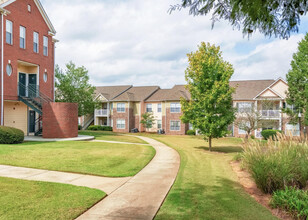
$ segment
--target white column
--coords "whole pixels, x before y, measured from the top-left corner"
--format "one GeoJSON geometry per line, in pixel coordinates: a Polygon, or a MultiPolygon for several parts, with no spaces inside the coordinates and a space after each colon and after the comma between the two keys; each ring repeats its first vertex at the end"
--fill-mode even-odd
{"type": "Polygon", "coordinates": [[[279,112],[280,110],[279,124],[279,130],[282,130],[282,122],[283,112],[282,114],[283,103],[281,99],[280,101],[280,108],[279,112]]]}

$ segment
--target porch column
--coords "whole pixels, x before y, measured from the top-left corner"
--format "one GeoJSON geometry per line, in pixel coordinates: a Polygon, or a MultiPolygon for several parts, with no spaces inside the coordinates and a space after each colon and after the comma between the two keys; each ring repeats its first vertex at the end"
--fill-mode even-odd
{"type": "MultiPolygon", "coordinates": [[[[254,109],[256,113],[257,111],[258,113],[258,102],[256,99],[255,104],[254,108],[256,109],[254,109]]],[[[253,132],[256,134],[254,134],[256,138],[258,135],[258,129],[257,129],[253,132]]]]}
{"type": "Polygon", "coordinates": [[[281,99],[280,102],[280,106],[279,104],[280,107],[280,111],[279,109],[280,113],[278,114],[280,114],[279,121],[279,130],[282,130],[282,122],[283,112],[282,114],[283,103],[281,99]]]}

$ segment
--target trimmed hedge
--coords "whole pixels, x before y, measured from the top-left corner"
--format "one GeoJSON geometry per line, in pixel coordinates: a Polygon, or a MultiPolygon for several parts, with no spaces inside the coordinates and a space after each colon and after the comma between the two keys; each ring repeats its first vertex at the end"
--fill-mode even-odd
{"type": "Polygon", "coordinates": [[[273,208],[280,208],[288,212],[298,219],[307,219],[308,217],[308,191],[300,190],[293,187],[286,187],[285,190],[281,190],[274,192],[273,196],[270,203],[273,208]]]}
{"type": "Polygon", "coordinates": [[[277,132],[282,133],[282,131],[278,130],[263,130],[261,133],[262,137],[266,140],[270,139],[271,138],[275,140],[277,136],[276,137],[277,133],[277,132]]]}
{"type": "Polygon", "coordinates": [[[188,130],[186,134],[189,135],[193,135],[191,136],[196,135],[196,131],[194,130],[188,130]]]}
{"type": "Polygon", "coordinates": [[[2,126],[0,126],[0,144],[18,144],[23,142],[24,140],[24,132],[18,129],[10,127],[2,126]]]}
{"type": "Polygon", "coordinates": [[[87,130],[98,131],[113,131],[113,128],[109,126],[91,125],[93,126],[89,126],[87,130]]]}

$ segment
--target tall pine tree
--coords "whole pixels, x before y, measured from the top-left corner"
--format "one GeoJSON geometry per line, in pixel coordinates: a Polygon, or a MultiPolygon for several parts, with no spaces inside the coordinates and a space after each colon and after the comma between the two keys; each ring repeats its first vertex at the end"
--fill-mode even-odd
{"type": "Polygon", "coordinates": [[[228,126],[233,123],[235,117],[234,110],[232,106],[232,94],[234,90],[229,85],[230,79],[234,72],[232,65],[223,60],[219,47],[202,42],[197,51],[188,55],[189,62],[189,66],[186,71],[187,88],[191,95],[191,100],[187,101],[183,99],[181,101],[183,113],[182,120],[185,122],[190,122],[206,140],[209,140],[209,149],[212,150],[212,139],[225,136],[228,132],[228,126]]]}
{"type": "Polygon", "coordinates": [[[291,63],[291,70],[287,73],[287,78],[289,89],[287,96],[287,103],[290,105],[294,105],[296,111],[292,111],[288,110],[287,113],[291,116],[291,120],[296,123],[299,121],[298,115],[299,111],[302,115],[301,120],[302,125],[308,126],[308,35],[307,33],[303,40],[299,42],[298,51],[293,55],[293,59],[291,63]]]}

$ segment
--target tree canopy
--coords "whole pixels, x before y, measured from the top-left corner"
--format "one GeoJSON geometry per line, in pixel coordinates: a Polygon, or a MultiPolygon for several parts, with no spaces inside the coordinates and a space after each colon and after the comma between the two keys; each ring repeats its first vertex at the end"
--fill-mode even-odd
{"type": "Polygon", "coordinates": [[[244,35],[249,35],[258,30],[266,36],[273,36],[283,38],[289,38],[291,33],[298,32],[301,16],[307,15],[308,1],[294,0],[291,1],[287,0],[227,0],[181,0],[181,4],[171,6],[170,11],[173,11],[177,9],[189,8],[189,13],[196,16],[199,15],[212,15],[213,27],[215,22],[221,20],[227,20],[235,28],[241,29],[244,35]]]}
{"type": "Polygon", "coordinates": [[[235,120],[234,109],[232,106],[232,94],[235,90],[229,86],[230,79],[234,72],[232,65],[223,60],[219,47],[202,42],[197,51],[192,53],[188,54],[189,64],[185,75],[187,83],[187,88],[191,95],[191,99],[188,101],[184,99],[181,100],[183,114],[182,118],[183,122],[188,122],[192,124],[204,138],[209,140],[210,151],[211,148],[212,139],[222,137],[228,134],[228,127],[235,120]]]}
{"type": "Polygon", "coordinates": [[[291,70],[288,72],[287,77],[289,88],[287,96],[287,105],[293,105],[293,109],[287,109],[287,113],[291,116],[292,121],[296,123],[299,122],[298,113],[301,113],[302,117],[302,121],[306,127],[308,124],[308,35],[307,33],[303,40],[299,42],[298,51],[293,55],[293,59],[291,63],[291,70]]]}
{"type": "Polygon", "coordinates": [[[79,116],[90,114],[94,114],[93,113],[97,104],[94,99],[94,95],[95,87],[89,83],[89,79],[88,70],[84,67],[77,67],[73,62],[69,62],[66,66],[65,71],[61,70],[57,64],[55,72],[56,82],[56,102],[63,102],[78,103],[79,116]]]}

